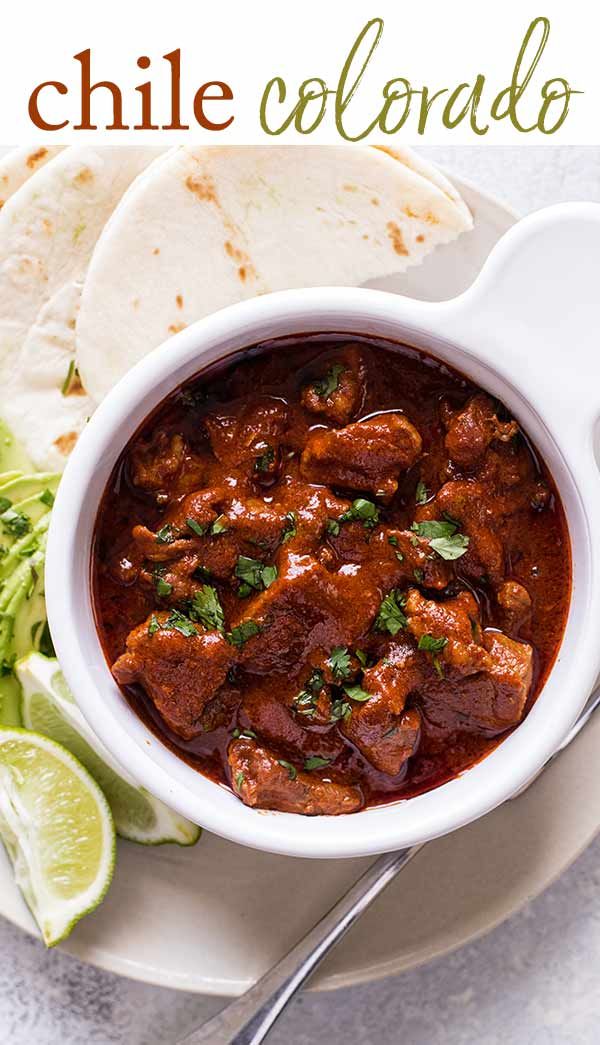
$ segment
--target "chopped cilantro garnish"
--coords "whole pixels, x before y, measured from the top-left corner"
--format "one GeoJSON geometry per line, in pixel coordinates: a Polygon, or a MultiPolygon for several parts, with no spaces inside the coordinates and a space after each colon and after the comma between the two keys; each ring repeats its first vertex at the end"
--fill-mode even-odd
{"type": "Polygon", "coordinates": [[[244,773],[240,771],[236,774],[235,779],[235,787],[239,790],[244,782],[245,778],[244,773]]]}
{"type": "Polygon", "coordinates": [[[445,637],[435,637],[430,634],[424,634],[419,638],[418,645],[418,649],[432,654],[432,661],[436,671],[440,678],[444,677],[443,668],[438,655],[443,651],[449,640],[445,637]]]}
{"type": "Polygon", "coordinates": [[[19,513],[12,507],[3,511],[0,517],[0,521],[5,532],[16,537],[20,537],[30,532],[32,528],[31,519],[24,513],[19,513]]]}
{"type": "Polygon", "coordinates": [[[353,502],[351,507],[340,516],[339,522],[356,521],[361,521],[367,529],[375,526],[379,520],[379,509],[374,503],[364,498],[357,498],[353,502]]]}
{"type": "Polygon", "coordinates": [[[399,542],[397,536],[393,535],[389,535],[388,538],[388,543],[392,546],[397,547],[399,542]]]}
{"type": "Polygon", "coordinates": [[[214,520],[211,526],[209,531],[211,535],[215,536],[227,531],[228,527],[228,521],[227,517],[223,513],[214,520]]]}
{"type": "Polygon", "coordinates": [[[413,573],[414,577],[418,584],[423,584],[425,575],[423,569],[419,568],[414,568],[413,573]]]}
{"type": "Polygon", "coordinates": [[[161,597],[165,597],[171,594],[173,587],[170,583],[166,581],[159,575],[156,579],[156,588],[157,594],[161,597]]]}
{"type": "Polygon", "coordinates": [[[340,532],[340,524],[337,520],[333,519],[328,519],[326,525],[326,530],[327,534],[334,536],[338,536],[340,532]]]}
{"type": "Polygon", "coordinates": [[[427,488],[425,484],[422,480],[419,480],[416,487],[415,494],[415,500],[416,504],[420,505],[424,504],[428,500],[429,494],[427,488]]]}
{"type": "Polygon", "coordinates": [[[377,616],[375,622],[375,628],[379,631],[388,631],[393,637],[397,632],[406,627],[407,619],[403,611],[403,608],[405,600],[404,596],[398,589],[394,589],[386,596],[382,602],[377,616]]]}
{"type": "Polygon", "coordinates": [[[178,631],[185,637],[190,637],[198,634],[198,630],[189,618],[179,611],[173,608],[170,613],[168,618],[161,627],[165,629],[172,628],[178,631]]]}
{"type": "Polygon", "coordinates": [[[277,576],[277,567],[273,565],[268,566],[258,560],[240,554],[235,568],[234,573],[245,585],[256,590],[266,589],[273,583],[277,576]]]}
{"type": "Polygon", "coordinates": [[[237,728],[233,730],[232,737],[235,739],[251,739],[256,740],[257,736],[255,732],[249,729],[241,729],[237,728]]]}
{"type": "Polygon", "coordinates": [[[319,397],[325,398],[332,394],[339,387],[339,378],[346,368],[340,364],[334,364],[322,379],[316,381],[313,385],[313,389],[319,397]]]}
{"type": "Polygon", "coordinates": [[[440,521],[435,519],[430,521],[416,522],[412,524],[412,530],[420,536],[428,539],[431,548],[442,558],[446,560],[456,560],[466,553],[469,543],[469,538],[457,532],[458,524],[451,520],[440,521]]]}
{"type": "Polygon", "coordinates": [[[255,620],[247,620],[236,626],[226,636],[228,641],[235,646],[242,646],[246,641],[260,633],[261,629],[260,625],[255,620]]]}
{"type": "Polygon", "coordinates": [[[350,716],[352,712],[351,706],[346,700],[339,699],[332,702],[331,713],[331,717],[332,721],[337,721],[341,719],[347,720],[350,716]]]}
{"type": "Polygon", "coordinates": [[[1,496],[0,499],[0,512],[4,512],[12,506],[12,501],[8,498],[1,496]]]}
{"type": "Polygon", "coordinates": [[[216,589],[212,585],[204,584],[202,588],[194,593],[190,610],[192,620],[198,621],[206,628],[210,630],[217,630],[223,633],[225,625],[224,614],[216,589]]]}
{"type": "Polygon", "coordinates": [[[331,763],[332,759],[318,756],[313,756],[306,759],[304,763],[304,769],[308,771],[315,769],[323,768],[327,766],[331,763]]]}
{"type": "Polygon", "coordinates": [[[362,667],[365,668],[368,663],[368,658],[365,652],[361,649],[357,648],[354,652],[362,667]]]}
{"type": "Polygon", "coordinates": [[[356,701],[361,702],[366,702],[374,695],[367,692],[359,685],[355,685],[345,685],[343,688],[347,696],[356,701]]]}
{"type": "Polygon", "coordinates": [[[186,520],[186,524],[191,531],[197,536],[200,537],[205,534],[205,527],[204,527],[191,517],[187,517],[186,520]]]}
{"type": "Polygon", "coordinates": [[[352,674],[351,661],[349,652],[347,648],[339,646],[333,648],[327,661],[328,666],[331,668],[332,673],[336,678],[341,680],[348,679],[352,674]]]}
{"type": "Polygon", "coordinates": [[[271,446],[267,446],[266,450],[256,458],[254,467],[257,472],[268,472],[275,459],[275,451],[271,446]]]}
{"type": "Polygon", "coordinates": [[[166,524],[156,532],[156,543],[169,544],[175,540],[175,535],[172,527],[170,524],[166,524]]]}
{"type": "Polygon", "coordinates": [[[46,489],[39,495],[39,500],[44,504],[49,507],[53,506],[55,501],[55,497],[51,490],[46,489]]]}
{"type": "Polygon", "coordinates": [[[314,669],[305,684],[303,688],[294,699],[300,714],[310,716],[314,714],[317,698],[324,685],[324,677],[323,672],[319,669],[314,669]]]}
{"type": "Polygon", "coordinates": [[[289,776],[290,780],[295,780],[297,776],[297,769],[290,762],[283,760],[278,760],[278,764],[288,771],[289,776]]]}
{"type": "Polygon", "coordinates": [[[157,617],[154,613],[150,619],[148,626],[147,632],[150,637],[152,636],[160,629],[160,625],[157,617]]]}
{"type": "Polygon", "coordinates": [[[295,536],[297,532],[297,516],[295,512],[288,512],[284,518],[284,526],[281,538],[281,544],[285,543],[295,536]]]}

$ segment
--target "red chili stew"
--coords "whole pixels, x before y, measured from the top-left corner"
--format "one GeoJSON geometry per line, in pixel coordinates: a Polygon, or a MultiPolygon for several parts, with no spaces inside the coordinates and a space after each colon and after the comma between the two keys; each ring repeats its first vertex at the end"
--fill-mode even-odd
{"type": "Polygon", "coordinates": [[[570,545],[564,514],[554,483],[535,450],[503,406],[454,371],[417,350],[376,339],[320,335],[261,344],[181,389],[156,410],[124,452],[108,486],[98,515],[93,563],[93,586],[98,627],[112,672],[136,711],[177,754],[252,806],[308,814],[339,814],[429,790],[450,779],[483,757],[526,716],[553,662],[564,630],[570,595],[570,545]]]}

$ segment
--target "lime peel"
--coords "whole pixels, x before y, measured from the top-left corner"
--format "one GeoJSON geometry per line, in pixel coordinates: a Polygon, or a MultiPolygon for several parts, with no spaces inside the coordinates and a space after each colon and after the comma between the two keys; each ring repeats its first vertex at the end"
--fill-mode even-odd
{"type": "Polygon", "coordinates": [[[72,754],[49,738],[17,727],[0,727],[0,834],[14,867],[16,880],[39,926],[46,946],[52,947],[65,938],[80,919],[100,904],[111,882],[115,858],[115,831],[111,812],[103,793],[91,776],[72,754]]]}
{"type": "Polygon", "coordinates": [[[157,845],[171,843],[187,846],[195,844],[201,835],[201,829],[176,813],[141,787],[114,758],[92,731],[76,704],[62,674],[57,660],[32,652],[16,663],[15,671],[22,688],[21,714],[25,726],[48,736],[66,747],[88,770],[105,793],[113,814],[117,833],[128,840],[147,845],[157,845]]]}

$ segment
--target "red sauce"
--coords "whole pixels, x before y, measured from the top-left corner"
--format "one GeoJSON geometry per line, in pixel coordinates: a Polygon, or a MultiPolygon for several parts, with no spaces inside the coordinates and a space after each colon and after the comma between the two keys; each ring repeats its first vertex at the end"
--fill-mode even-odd
{"type": "MultiPolygon", "coordinates": [[[[570,598],[571,571],[570,546],[563,508],[551,475],[524,432],[515,433],[503,405],[479,397],[484,421],[470,405],[481,391],[457,372],[419,350],[372,338],[318,335],[261,344],[199,376],[156,409],[120,457],[98,513],[92,569],[97,626],[110,666],[124,653],[129,633],[148,619],[189,603],[175,600],[181,577],[165,596],[173,563],[148,565],[147,546],[131,533],[140,524],[156,534],[192,491],[218,489],[222,505],[227,494],[279,514],[299,515],[298,501],[326,485],[331,496],[351,505],[361,499],[375,506],[378,520],[341,521],[337,535],[322,528],[316,537],[302,538],[300,550],[333,578],[359,564],[363,579],[344,602],[345,621],[324,620],[319,634],[353,655],[357,648],[369,669],[383,662],[400,640],[409,646],[419,677],[406,696],[404,711],[414,710],[420,733],[410,756],[391,773],[378,768],[364,752],[400,727],[402,711],[382,710],[393,725],[365,739],[344,724],[363,715],[366,702],[355,702],[343,690],[344,679],[335,677],[324,685],[323,708],[306,717],[296,701],[310,674],[332,650],[301,649],[301,642],[283,657],[280,641],[273,671],[253,670],[251,650],[271,641],[270,623],[235,652],[242,659],[231,668],[220,692],[203,707],[196,735],[185,738],[164,719],[140,678],[122,687],[135,711],[176,754],[216,781],[232,786],[233,775],[227,756],[235,729],[256,734],[246,744],[263,746],[289,769],[291,790],[305,774],[305,759],[322,750],[326,763],[310,770],[312,779],[356,787],[366,805],[407,797],[439,786],[485,756],[532,706],[554,661],[563,634],[570,598]],[[394,589],[401,603],[412,589],[414,599],[451,606],[458,593],[469,592],[475,599],[477,620],[472,621],[473,638],[484,660],[495,628],[531,657],[531,679],[525,704],[515,720],[496,721],[489,708],[513,696],[494,668],[494,696],[478,684],[491,669],[465,672],[453,640],[436,653],[418,647],[419,633],[431,635],[430,625],[409,614],[409,625],[392,636],[363,605],[375,591],[380,603],[394,589]],[[319,469],[340,470],[339,460],[327,465],[320,456],[311,474],[302,451],[319,434],[338,431],[389,412],[410,422],[423,441],[414,461],[405,468],[382,467],[381,491],[334,481],[318,483],[319,469]],[[389,534],[410,532],[415,544],[426,521],[450,522],[451,537],[468,537],[468,551],[456,559],[446,559],[423,543],[427,570],[448,580],[432,588],[419,567],[392,584],[387,582],[400,561],[368,565],[379,539],[389,555],[389,534]],[[472,492],[463,514],[442,511],[443,487],[453,504],[461,482],[472,492]],[[487,505],[486,534],[472,515],[475,502],[487,505]],[[278,415],[266,435],[259,414],[265,404],[278,415]],[[330,717],[336,701],[350,705],[349,719],[330,717]],[[345,401],[340,387],[347,373],[354,382],[345,401]],[[494,437],[477,445],[487,425],[496,425],[494,437]],[[517,603],[528,595],[530,608],[519,615],[517,603]],[[345,627],[352,641],[338,643],[345,627]],[[293,740],[302,729],[302,747],[293,740]]],[[[229,632],[283,586],[287,559],[301,538],[251,545],[244,538],[238,552],[280,571],[272,589],[240,592],[241,576],[212,576],[196,566],[192,576],[181,574],[182,591],[209,583],[217,593],[229,632]]],[[[369,677],[354,658],[351,685],[363,686],[369,677]]],[[[378,466],[357,443],[356,460],[367,470],[378,466]]],[[[219,536],[206,538],[219,565],[219,536]]],[[[186,531],[198,550],[203,538],[186,531]]],[[[307,629],[314,610],[307,606],[307,629]]],[[[228,505],[219,516],[232,517],[228,505]]]]}

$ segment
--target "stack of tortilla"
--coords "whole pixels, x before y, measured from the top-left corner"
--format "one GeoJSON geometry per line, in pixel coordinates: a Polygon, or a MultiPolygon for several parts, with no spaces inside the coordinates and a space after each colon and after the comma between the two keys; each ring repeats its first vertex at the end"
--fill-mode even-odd
{"type": "Polygon", "coordinates": [[[366,146],[183,147],[172,149],[73,146],[63,149],[17,150],[0,160],[0,417],[6,422],[38,468],[60,471],[95,406],[140,358],[191,323],[228,304],[272,291],[302,286],[353,285],[398,272],[421,262],[436,246],[451,241],[473,225],[468,209],[446,178],[408,149],[393,152],[366,146]]]}

